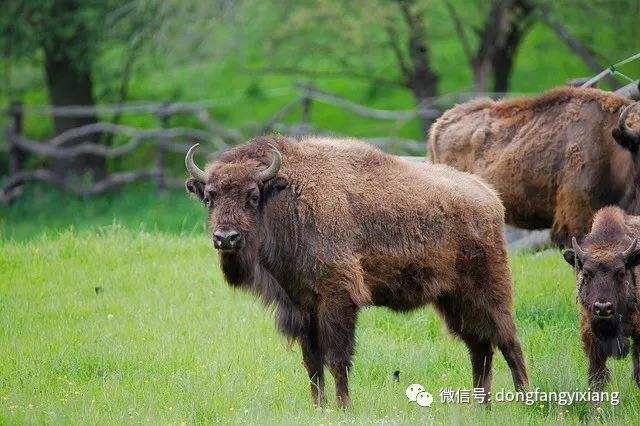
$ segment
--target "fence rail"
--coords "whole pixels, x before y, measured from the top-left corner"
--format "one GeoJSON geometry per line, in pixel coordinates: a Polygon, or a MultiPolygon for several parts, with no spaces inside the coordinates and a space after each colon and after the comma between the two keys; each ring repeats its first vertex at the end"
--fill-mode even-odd
{"type": "MultiPolygon", "coordinates": [[[[456,103],[482,96],[496,98],[506,95],[502,93],[459,92],[427,100],[413,110],[384,110],[362,105],[330,93],[319,90],[309,84],[295,87],[298,95],[266,120],[243,129],[230,128],[213,119],[208,109],[216,106],[229,105],[231,101],[222,99],[172,103],[144,102],[89,106],[25,106],[18,102],[12,102],[4,112],[9,118],[5,132],[8,160],[8,173],[0,186],[0,202],[9,202],[21,194],[23,184],[30,181],[43,181],[80,196],[97,195],[129,183],[148,180],[155,182],[159,190],[182,185],[185,179],[170,176],[166,161],[168,154],[184,154],[191,144],[199,141],[205,154],[212,156],[251,136],[275,131],[283,134],[299,137],[308,134],[342,136],[311,127],[311,114],[314,103],[329,105],[359,117],[402,123],[416,119],[434,120],[447,108],[456,103]],[[108,159],[130,155],[142,146],[151,147],[153,168],[112,173],[90,184],[81,184],[79,177],[66,175],[42,167],[30,170],[25,169],[26,158],[35,158],[45,160],[64,161],[87,155],[108,159]],[[107,121],[98,122],[70,129],[44,141],[31,140],[23,134],[23,119],[26,113],[59,117],[92,117],[119,116],[123,114],[140,114],[154,116],[159,124],[156,128],[138,128],[107,121]],[[169,127],[170,118],[179,114],[194,117],[199,127],[169,127]],[[94,142],[96,135],[127,137],[128,141],[118,145],[107,145],[94,142]],[[293,124],[286,124],[286,119],[299,110],[300,119],[293,124]]],[[[362,140],[386,150],[393,149],[414,156],[424,155],[424,141],[389,136],[362,140]]],[[[272,96],[291,95],[291,87],[272,90],[272,96]]],[[[637,90],[637,83],[628,87],[637,90]]]]}
{"type": "MultiPolygon", "coordinates": [[[[14,101],[4,112],[9,118],[5,134],[9,162],[8,173],[0,187],[0,202],[10,202],[22,193],[23,184],[30,181],[42,181],[80,196],[90,196],[97,195],[129,183],[144,181],[154,181],[160,190],[183,185],[184,179],[170,176],[166,160],[167,154],[184,154],[191,144],[199,141],[205,154],[213,156],[230,146],[241,142],[250,136],[274,131],[296,137],[311,133],[324,135],[330,132],[312,128],[310,121],[313,103],[328,104],[360,117],[404,122],[421,117],[436,118],[441,111],[434,106],[422,106],[412,110],[393,111],[370,108],[329,93],[318,90],[309,85],[295,87],[298,95],[265,121],[240,129],[228,128],[212,118],[208,108],[229,104],[224,100],[205,100],[194,102],[177,102],[173,103],[145,102],[88,106],[26,106],[14,101]],[[128,156],[143,146],[151,147],[153,167],[149,169],[115,172],[89,184],[81,182],[81,177],[65,175],[47,168],[25,169],[26,158],[35,158],[54,162],[89,155],[109,159],[128,156]],[[113,116],[124,114],[153,115],[161,125],[155,128],[138,128],[106,121],[101,121],[70,129],[43,141],[29,139],[23,133],[23,121],[25,114],[34,114],[68,118],[113,116]],[[196,119],[198,128],[169,126],[170,117],[178,114],[188,115],[196,119]],[[128,138],[125,143],[110,146],[95,142],[95,135],[108,135],[128,138]],[[299,111],[300,119],[295,124],[285,124],[287,117],[299,111]]],[[[383,149],[398,149],[411,154],[423,153],[422,141],[391,137],[364,139],[383,149]]],[[[291,94],[290,90],[277,89],[273,96],[291,94]]]]}

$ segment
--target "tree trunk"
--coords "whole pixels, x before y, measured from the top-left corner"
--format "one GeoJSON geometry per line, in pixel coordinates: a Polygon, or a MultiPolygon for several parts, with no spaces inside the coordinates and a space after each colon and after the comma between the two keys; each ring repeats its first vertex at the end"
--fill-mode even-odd
{"type": "MultiPolygon", "coordinates": [[[[404,18],[409,30],[408,53],[410,60],[410,65],[404,67],[405,81],[405,85],[411,90],[419,109],[419,107],[432,100],[438,93],[438,77],[432,69],[430,61],[429,48],[425,31],[422,11],[415,11],[411,9],[413,2],[402,1],[400,5],[404,18]]],[[[427,117],[420,117],[423,133],[426,138],[434,119],[427,117]]]]}
{"type": "MultiPolygon", "coordinates": [[[[65,44],[66,40],[59,43],[50,43],[50,47],[44,49],[45,58],[45,73],[51,103],[55,106],[84,105],[94,105],[93,88],[90,67],[79,66],[69,56],[68,52],[75,49],[76,53],[81,46],[72,46],[65,44]]],[[[95,180],[105,176],[106,168],[106,160],[102,157],[90,155],[82,155],[70,160],[60,160],[53,168],[62,175],[74,174],[79,176],[91,171],[95,180]]],[[[83,117],[65,117],[54,115],[54,126],[56,135],[73,128],[97,122],[97,118],[94,114],[83,117]]],[[[64,146],[70,146],[82,142],[88,141],[98,143],[100,139],[99,133],[66,142],[64,146]]]]}
{"type": "Polygon", "coordinates": [[[513,68],[514,58],[515,54],[508,54],[499,54],[493,58],[492,65],[494,80],[494,86],[493,91],[497,93],[505,93],[509,91],[511,73],[513,68]]]}
{"type": "MultiPolygon", "coordinates": [[[[408,85],[416,101],[418,109],[422,106],[427,106],[426,103],[434,98],[438,92],[437,88],[438,78],[434,75],[427,76],[418,74],[414,74],[408,85]]],[[[429,117],[425,117],[421,116],[420,119],[424,137],[426,138],[432,123],[433,123],[433,119],[429,117]]]]}
{"type": "Polygon", "coordinates": [[[532,21],[532,13],[536,6],[531,4],[526,0],[493,0],[482,27],[478,32],[479,40],[477,50],[472,53],[462,22],[451,2],[446,3],[457,30],[473,73],[474,88],[476,92],[487,92],[490,77],[493,77],[493,91],[502,93],[508,91],[510,78],[513,67],[515,55],[524,35],[531,25],[532,21]]]}
{"type": "Polygon", "coordinates": [[[491,64],[494,80],[494,92],[501,93],[505,93],[509,91],[510,83],[510,79],[518,48],[519,48],[523,39],[531,24],[529,17],[533,10],[521,5],[519,18],[515,21],[511,23],[503,34],[501,39],[497,46],[491,59],[491,64]]]}

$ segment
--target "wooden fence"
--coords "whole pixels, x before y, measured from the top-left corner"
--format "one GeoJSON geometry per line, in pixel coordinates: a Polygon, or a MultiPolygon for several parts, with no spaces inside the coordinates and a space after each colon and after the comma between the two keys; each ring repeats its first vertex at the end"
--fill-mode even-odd
{"type": "MultiPolygon", "coordinates": [[[[165,103],[143,102],[109,105],[56,107],[50,106],[26,107],[15,101],[5,111],[8,120],[5,136],[8,159],[8,174],[0,185],[0,202],[9,202],[21,194],[24,182],[42,181],[81,196],[93,196],[129,183],[140,181],[153,181],[159,190],[183,185],[184,174],[179,177],[171,176],[166,157],[174,153],[183,155],[191,144],[199,141],[205,154],[212,156],[255,135],[272,132],[299,137],[308,134],[343,136],[312,128],[310,119],[314,103],[327,104],[359,117],[403,123],[415,119],[433,120],[451,105],[477,97],[478,93],[468,92],[451,94],[429,100],[414,109],[392,111],[372,108],[358,104],[336,95],[318,90],[310,85],[296,86],[297,96],[265,121],[241,130],[226,127],[211,117],[208,109],[219,105],[219,100],[165,103]],[[115,172],[87,185],[78,176],[65,176],[47,168],[25,169],[26,160],[30,157],[53,160],[66,160],[89,154],[107,159],[127,156],[143,145],[152,146],[153,158],[148,162],[153,166],[139,170],[115,172]],[[158,127],[144,129],[103,121],[71,129],[46,141],[29,140],[23,133],[23,121],[26,113],[62,117],[100,117],[139,114],[155,116],[158,127]],[[125,144],[109,145],[80,140],[97,134],[124,137],[129,139],[125,144]],[[170,118],[176,115],[188,115],[196,119],[199,128],[169,127],[170,118]],[[286,124],[286,118],[299,111],[299,120],[294,124],[286,124]],[[65,146],[70,140],[80,142],[65,146]]],[[[387,137],[362,139],[385,150],[405,153],[415,159],[424,159],[425,141],[405,139],[392,135],[387,137]]],[[[483,96],[500,97],[505,94],[490,93],[483,96]]]]}
{"type": "MultiPolygon", "coordinates": [[[[6,149],[8,157],[8,173],[0,187],[0,202],[10,202],[22,193],[23,184],[30,181],[42,181],[81,196],[93,196],[129,183],[140,181],[153,181],[159,190],[183,185],[184,177],[171,176],[167,163],[167,156],[174,152],[183,155],[191,144],[199,141],[205,154],[212,156],[254,135],[274,132],[299,137],[308,134],[328,134],[328,132],[312,128],[310,119],[314,102],[328,104],[355,115],[372,119],[404,122],[423,117],[433,119],[440,115],[441,110],[432,105],[414,109],[390,111],[367,107],[307,85],[297,87],[299,95],[265,121],[242,130],[225,127],[211,117],[208,109],[216,105],[216,101],[162,103],[144,102],[110,105],[53,107],[49,106],[24,107],[20,102],[13,102],[5,111],[8,123],[5,131],[6,149]],[[87,154],[108,159],[127,156],[143,145],[152,147],[153,157],[150,161],[151,167],[145,169],[110,173],[102,179],[89,184],[81,183],[82,179],[76,176],[66,176],[46,168],[27,169],[25,165],[29,157],[52,160],[67,160],[87,154]],[[155,128],[139,128],[103,121],[71,129],[44,141],[31,140],[24,135],[23,128],[24,117],[26,113],[46,116],[79,117],[137,114],[154,116],[159,125],[155,128]],[[109,134],[128,138],[126,143],[109,146],[91,141],[82,141],[83,136],[90,140],[92,136],[109,134]],[[198,127],[169,127],[170,118],[180,114],[195,117],[198,127]],[[299,112],[299,120],[294,124],[285,124],[285,119],[295,112],[299,112]],[[72,140],[79,143],[65,145],[72,140]]],[[[364,140],[385,149],[389,148],[414,155],[424,153],[424,142],[391,136],[364,140]]]]}

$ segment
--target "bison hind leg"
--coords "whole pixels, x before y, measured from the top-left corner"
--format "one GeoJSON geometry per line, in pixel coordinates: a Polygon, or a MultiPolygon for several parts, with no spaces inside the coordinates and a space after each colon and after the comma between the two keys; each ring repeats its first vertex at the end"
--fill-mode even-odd
{"type": "Polygon", "coordinates": [[[522,348],[516,334],[516,329],[512,313],[508,311],[500,315],[496,320],[497,328],[496,343],[503,355],[511,371],[516,390],[522,390],[528,386],[528,378],[522,348]]]}
{"type": "Polygon", "coordinates": [[[510,310],[493,306],[488,308],[483,304],[479,304],[451,294],[446,294],[439,297],[436,302],[436,307],[443,316],[450,332],[457,336],[461,337],[468,347],[472,363],[474,387],[480,382],[480,387],[484,388],[486,393],[490,392],[491,387],[493,346],[498,346],[511,370],[515,387],[519,390],[528,386],[528,379],[522,350],[516,334],[516,328],[510,310]]]}
{"type": "Polygon", "coordinates": [[[494,334],[490,326],[485,328],[488,317],[482,310],[474,307],[455,294],[448,293],[439,296],[434,305],[443,317],[450,332],[459,337],[464,341],[468,349],[472,366],[473,388],[483,388],[484,402],[488,404],[491,388],[492,374],[493,348],[492,338],[494,334]],[[479,328],[480,323],[483,327],[479,328]]]}
{"type": "Polygon", "coordinates": [[[488,403],[490,398],[492,375],[493,345],[490,340],[480,340],[475,336],[464,336],[463,338],[468,348],[471,360],[473,380],[473,389],[482,389],[484,396],[482,403],[488,403]]]}

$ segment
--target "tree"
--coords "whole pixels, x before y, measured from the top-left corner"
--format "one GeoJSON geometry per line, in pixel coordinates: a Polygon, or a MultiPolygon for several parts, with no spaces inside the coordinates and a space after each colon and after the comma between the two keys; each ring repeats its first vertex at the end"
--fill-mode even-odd
{"type": "MultiPolygon", "coordinates": [[[[92,73],[92,66],[105,30],[104,17],[115,2],[111,1],[97,2],[85,2],[78,0],[9,0],[5,5],[3,12],[0,16],[0,28],[4,35],[0,40],[0,48],[6,55],[13,57],[30,58],[41,61],[51,104],[55,106],[80,105],[94,105],[94,81],[92,73]]],[[[91,171],[96,178],[102,176],[105,171],[105,159],[93,156],[85,156],[57,164],[58,171],[81,173],[91,171]]],[[[62,133],[72,128],[97,122],[97,117],[90,114],[84,117],[63,117],[54,115],[53,120],[56,134],[62,133]]],[[[88,138],[96,143],[99,139],[99,135],[88,138]]],[[[68,141],[72,144],[80,141],[68,141]]]]}
{"type": "Polygon", "coordinates": [[[477,46],[474,51],[468,38],[465,26],[451,1],[445,0],[446,5],[460,39],[469,64],[473,72],[475,90],[479,92],[486,92],[489,85],[488,77],[493,76],[493,92],[503,93],[508,91],[515,58],[519,47],[524,37],[534,21],[535,4],[527,0],[492,0],[481,28],[474,31],[477,35],[477,46]]]}
{"type": "MultiPolygon", "coordinates": [[[[389,37],[389,43],[394,53],[401,75],[403,85],[411,91],[418,105],[425,103],[438,94],[438,77],[432,68],[429,52],[429,48],[424,21],[424,7],[420,7],[412,0],[396,0],[397,4],[408,33],[404,41],[405,47],[402,46],[403,40],[399,38],[393,18],[389,18],[386,26],[386,30],[389,37]]],[[[424,135],[426,136],[432,121],[430,118],[421,117],[424,135]]]]}
{"type": "MultiPolygon", "coordinates": [[[[264,71],[290,73],[315,77],[336,75],[368,80],[377,85],[394,85],[409,89],[418,105],[430,102],[438,95],[439,77],[433,67],[428,36],[427,2],[419,0],[356,0],[347,2],[335,0],[302,1],[275,1],[270,6],[281,14],[271,20],[278,23],[268,35],[266,46],[267,52],[264,56],[271,59],[264,71]]],[[[420,117],[425,136],[433,119],[420,117]]]]}

